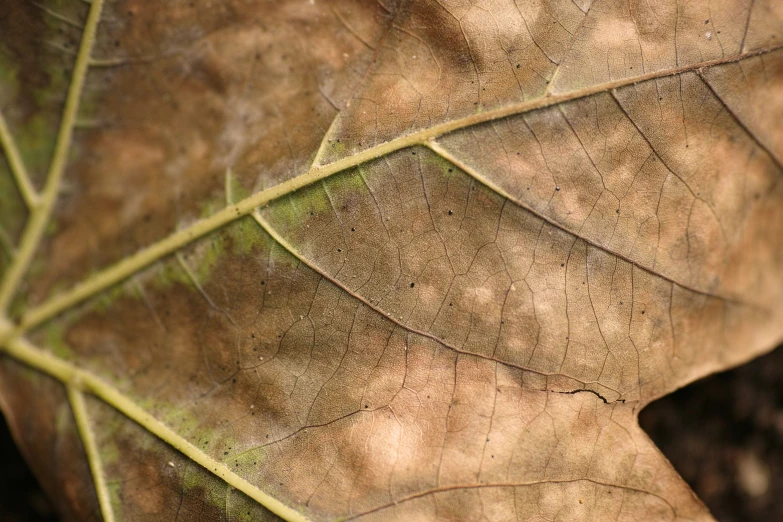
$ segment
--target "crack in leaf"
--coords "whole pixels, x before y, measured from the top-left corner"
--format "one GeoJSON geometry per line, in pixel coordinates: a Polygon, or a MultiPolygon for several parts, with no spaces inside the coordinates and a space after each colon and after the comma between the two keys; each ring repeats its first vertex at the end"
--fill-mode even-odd
{"type": "MultiPolygon", "coordinates": [[[[288,252],[322,277],[369,308],[406,331],[432,340],[444,347],[456,353],[479,358],[546,377],[563,376],[586,385],[595,384],[608,389],[622,396],[621,392],[613,389],[598,381],[586,381],[570,375],[558,372],[550,373],[537,370],[518,364],[514,364],[483,355],[458,348],[433,334],[407,325],[390,314],[384,311],[355,292],[351,291],[347,286],[337,279],[331,276],[314,263],[300,253],[287,241],[261,216],[259,212],[255,211],[252,216],[262,229],[275,241],[288,252]]],[[[591,391],[607,402],[604,398],[591,390],[586,389],[580,391],[591,391]]],[[[620,399],[611,402],[626,402],[620,399]]],[[[626,390],[627,393],[634,390],[626,390]]]]}

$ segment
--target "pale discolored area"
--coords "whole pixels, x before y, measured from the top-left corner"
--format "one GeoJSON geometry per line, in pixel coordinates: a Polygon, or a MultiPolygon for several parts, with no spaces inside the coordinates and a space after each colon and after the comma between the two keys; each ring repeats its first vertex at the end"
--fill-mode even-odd
{"type": "Polygon", "coordinates": [[[106,480],[109,485],[117,520],[145,522],[278,522],[282,520],[254,501],[232,488],[200,466],[194,463],[116,411],[96,400],[90,400],[87,408],[93,425],[96,429],[96,441],[103,460],[106,480]]]}
{"type": "Polygon", "coordinates": [[[754,0],[752,3],[752,9],[750,13],[747,31],[744,37],[744,49],[779,46],[783,41],[783,5],[776,0],[754,0]]]}
{"type": "Polygon", "coordinates": [[[783,117],[783,51],[777,51],[765,56],[760,56],[737,63],[707,69],[702,76],[725,104],[727,108],[767,150],[775,159],[778,165],[783,165],[783,134],[780,130],[783,117]]]}
{"type": "Polygon", "coordinates": [[[231,166],[245,188],[260,190],[306,171],[329,125],[363,77],[391,20],[388,8],[371,1],[313,2],[299,1],[215,2],[211,3],[175,1],[149,7],[145,2],[125,0],[108,4],[93,53],[95,64],[87,74],[83,106],[79,113],[73,160],[67,173],[68,183],[55,217],[56,234],[45,242],[39,258],[47,269],[30,281],[29,304],[36,304],[49,295],[53,285],[67,286],[195,220],[224,206],[223,174],[231,166]]]}
{"type": "Polygon", "coordinates": [[[401,2],[391,29],[379,49],[377,60],[330,134],[322,162],[327,162],[424,128],[513,102],[533,99],[542,96],[557,67],[570,47],[575,34],[584,20],[586,7],[566,0],[527,0],[520,2],[505,0],[477,3],[455,0],[444,2],[427,0],[415,2],[401,2]]]}
{"type": "MultiPolygon", "coordinates": [[[[687,231],[678,240],[686,239],[685,259],[690,278],[685,280],[694,286],[766,307],[772,306],[780,300],[779,270],[765,271],[766,276],[761,276],[762,266],[779,266],[783,260],[780,243],[775,242],[758,244],[754,238],[775,236],[783,225],[782,198],[780,179],[783,169],[766,150],[755,134],[748,133],[725,106],[695,74],[689,73],[676,78],[661,79],[616,92],[617,98],[668,170],[684,183],[694,201],[689,215],[687,231]],[[669,100],[665,110],[643,102],[656,96],[669,100]],[[681,109],[673,111],[672,95],[682,100],[681,109]],[[773,284],[766,277],[775,278],[773,284]]],[[[775,113],[767,113],[764,120],[772,122],[775,113]]],[[[660,226],[662,239],[667,227],[660,226]]],[[[780,62],[782,54],[770,59],[780,62]]],[[[674,243],[669,252],[678,252],[674,243]]]]}
{"type": "Polygon", "coordinates": [[[783,34],[783,17],[779,16],[760,20],[765,3],[774,4],[774,0],[767,2],[740,2],[733,0],[700,0],[684,2],[669,0],[650,2],[638,0],[599,0],[594,3],[568,54],[564,59],[551,88],[553,94],[580,89],[588,86],[729,57],[759,48],[782,43],[774,38],[756,38],[762,33],[783,34]],[[760,24],[767,26],[761,30],[760,24]]]}
{"type": "Polygon", "coordinates": [[[34,472],[63,522],[99,522],[103,520],[93,486],[93,481],[85,454],[63,386],[53,379],[3,356],[0,360],[0,401],[6,421],[25,458],[34,472]]]}
{"type": "MultiPolygon", "coordinates": [[[[707,293],[765,306],[779,298],[778,287],[755,277],[767,259],[780,259],[779,245],[771,244],[748,249],[748,234],[773,235],[783,221],[779,210],[781,166],[741,125],[694,72],[646,82],[448,135],[442,141],[443,146],[473,171],[530,210],[599,247],[684,286],[707,293]]],[[[770,130],[775,126],[774,114],[758,120],[770,130]]],[[[769,62],[780,63],[780,56],[765,56],[769,62]]]]}
{"type": "MultiPolygon", "coordinates": [[[[186,266],[201,266],[215,249],[222,251],[221,269],[192,287],[177,272],[182,266],[175,262],[138,280],[143,291],[116,297],[106,310],[85,311],[69,319],[64,343],[75,359],[114,384],[205,453],[272,495],[316,520],[384,512],[396,502],[398,517],[426,520],[448,489],[456,504],[438,516],[445,520],[457,517],[451,510],[478,495],[493,498],[487,484],[524,496],[549,484],[577,484],[564,489],[589,498],[601,496],[609,511],[639,517],[651,509],[665,520],[697,520],[707,515],[663,457],[635,425],[636,402],[606,402],[593,393],[556,393],[547,377],[484,358],[460,353],[431,338],[410,331],[348,294],[300,262],[263,233],[253,221],[245,220],[215,237],[206,239],[185,253],[186,266]],[[625,489],[634,500],[617,504],[625,489]],[[243,298],[251,288],[256,298],[243,298]]],[[[130,425],[97,417],[103,442],[123,439],[122,431],[130,425]]],[[[509,515],[529,521],[534,514],[529,505],[509,515]]],[[[146,496],[162,494],[166,487],[143,492],[137,505],[146,505],[146,496]]],[[[133,481],[128,481],[129,498],[137,495],[133,481]]],[[[483,507],[486,517],[503,505],[483,507]]],[[[548,493],[557,499],[559,485],[548,493]]]]}
{"type": "Polygon", "coordinates": [[[745,53],[783,45],[783,14],[773,0],[746,3],[732,0],[681,2],[670,0],[658,2],[603,0],[582,3],[540,0],[514,4],[500,1],[480,6],[459,1],[402,3],[378,60],[329,135],[324,163],[395,138],[514,103],[544,101],[547,95],[564,95],[681,68],[695,68],[704,63],[733,59],[745,53]]]}
{"type": "MultiPolygon", "coordinates": [[[[651,400],[712,369],[716,355],[725,362],[735,357],[736,343],[761,349],[780,333],[775,327],[764,329],[771,314],[750,300],[756,295],[747,292],[748,302],[739,302],[693,290],[653,270],[640,267],[583,234],[568,233],[495,192],[424,148],[406,149],[273,203],[263,213],[272,229],[290,242],[290,248],[315,268],[403,327],[427,336],[452,349],[496,360],[546,376],[549,390],[593,389],[610,400],[651,400]]],[[[587,193],[567,184],[552,194],[587,193]]],[[[649,168],[660,182],[666,177],[654,171],[661,161],[649,168]]],[[[447,142],[459,150],[467,150],[466,144],[447,142]]],[[[606,210],[618,226],[613,207],[606,210]]],[[[478,144],[490,142],[474,136],[478,144]]],[[[650,151],[640,157],[649,162],[650,151]]]]}

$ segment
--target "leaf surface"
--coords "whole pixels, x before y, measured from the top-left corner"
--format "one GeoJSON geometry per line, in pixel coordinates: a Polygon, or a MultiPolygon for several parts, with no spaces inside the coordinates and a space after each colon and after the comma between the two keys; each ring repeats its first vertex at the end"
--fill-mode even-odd
{"type": "Polygon", "coordinates": [[[0,70],[2,233],[0,404],[20,444],[67,520],[711,520],[709,513],[638,426],[637,414],[645,404],[709,373],[736,365],[772,348],[783,339],[782,170],[783,10],[772,0],[741,2],[497,1],[482,3],[323,1],[192,3],[91,2],[0,2],[0,70]]]}

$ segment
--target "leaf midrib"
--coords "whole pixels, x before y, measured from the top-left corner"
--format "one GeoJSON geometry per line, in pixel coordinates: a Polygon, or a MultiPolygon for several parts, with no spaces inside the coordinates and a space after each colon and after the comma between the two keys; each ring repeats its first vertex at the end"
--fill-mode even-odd
{"type": "MultiPolygon", "coordinates": [[[[650,80],[735,62],[776,51],[783,48],[782,44],[742,53],[732,57],[706,61],[612,81],[561,94],[550,95],[455,119],[388,141],[325,165],[314,165],[306,172],[279,184],[254,194],[160,240],[107,268],[102,270],[74,285],[71,289],[51,297],[41,304],[30,309],[24,314],[12,335],[18,336],[69,308],[123,280],[176,250],[250,213],[255,209],[328,177],[399,150],[417,145],[428,146],[431,141],[446,134],[475,125],[520,114],[650,80]]],[[[680,286],[705,295],[731,300],[724,296],[714,295],[679,282],[673,281],[680,286]]],[[[618,255],[604,246],[595,245],[613,255],[618,255]]],[[[493,185],[482,177],[482,182],[488,186],[493,185]]],[[[567,232],[561,224],[552,223],[567,232]]],[[[650,271],[658,276],[669,279],[654,271],[650,271]]]]}
{"type": "MultiPolygon", "coordinates": [[[[230,486],[242,492],[275,514],[290,522],[309,522],[305,516],[266,493],[258,487],[237,474],[226,464],[211,457],[137,404],[132,399],[92,372],[82,368],[32,344],[24,338],[15,338],[5,343],[5,352],[13,358],[54,378],[65,385],[71,394],[76,393],[87,392],[109,405],[187,457],[224,481],[230,486]]],[[[96,448],[91,451],[88,447],[87,454],[92,471],[101,464],[92,459],[98,454],[96,448]]],[[[84,439],[85,445],[90,446],[90,437],[84,439]]],[[[79,404],[73,414],[78,416],[79,404]]]]}

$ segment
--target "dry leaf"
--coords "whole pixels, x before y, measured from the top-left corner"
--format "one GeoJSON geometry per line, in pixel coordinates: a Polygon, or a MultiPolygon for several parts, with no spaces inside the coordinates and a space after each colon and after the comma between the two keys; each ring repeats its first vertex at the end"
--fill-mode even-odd
{"type": "Polygon", "coordinates": [[[197,520],[711,520],[709,513],[638,426],[637,413],[649,402],[709,373],[737,365],[774,347],[783,337],[783,171],[783,7],[776,1],[496,0],[477,2],[326,0],[192,2],[4,1],[0,5],[0,216],[2,244],[0,402],[18,441],[66,520],[146,521],[197,520]]]}

